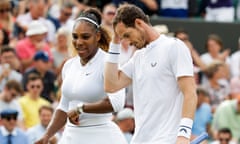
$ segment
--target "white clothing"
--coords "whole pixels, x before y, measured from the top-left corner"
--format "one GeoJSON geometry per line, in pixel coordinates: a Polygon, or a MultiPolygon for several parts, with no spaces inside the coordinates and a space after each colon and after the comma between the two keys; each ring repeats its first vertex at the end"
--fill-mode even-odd
{"type": "MultiPolygon", "coordinates": [[[[27,133],[26,133],[29,139],[29,143],[32,144],[33,144],[41,138],[42,138],[46,131],[46,128],[44,127],[40,124],[37,125],[32,127],[27,130],[27,133]]],[[[57,134],[59,133],[55,134],[55,136],[58,140],[59,138],[59,134],[57,134]]]]}
{"type": "MultiPolygon", "coordinates": [[[[49,20],[42,17],[38,18],[38,20],[44,24],[47,28],[48,29],[47,36],[47,40],[50,42],[54,42],[55,38],[55,35],[56,29],[53,23],[49,20]]],[[[16,20],[20,25],[28,27],[28,26],[33,20],[30,13],[28,11],[28,13],[21,15],[18,16],[16,20]]]]}
{"type": "MultiPolygon", "coordinates": [[[[213,58],[212,57],[208,52],[203,54],[200,56],[200,57],[203,62],[207,65],[211,63],[215,60],[218,60],[213,58]]],[[[230,59],[228,56],[225,62],[225,63],[230,64],[230,59]]]]}
{"type": "Polygon", "coordinates": [[[206,13],[205,20],[208,21],[224,22],[233,22],[234,20],[234,7],[225,7],[215,8],[211,8],[207,7],[206,9],[206,13]]]}
{"type": "Polygon", "coordinates": [[[188,9],[188,0],[161,0],[161,8],[164,9],[168,8],[175,9],[188,9]]]}
{"type": "MultiPolygon", "coordinates": [[[[0,90],[1,92],[4,88],[7,82],[7,81],[11,80],[15,80],[20,83],[22,82],[22,74],[14,70],[11,70],[11,71],[8,77],[1,80],[0,83],[0,90]]],[[[3,71],[3,67],[4,66],[0,65],[0,75],[3,71]]]]}
{"type": "Polygon", "coordinates": [[[230,69],[231,75],[231,77],[240,77],[240,51],[239,50],[235,52],[231,55],[230,69]]]}
{"type": "Polygon", "coordinates": [[[131,144],[175,144],[182,111],[183,95],[178,87],[177,78],[184,76],[193,76],[193,64],[189,49],[185,45],[184,43],[177,39],[168,37],[161,35],[158,39],[152,42],[142,49],[135,52],[133,56],[121,69],[128,77],[132,79],[134,102],[135,126],[136,124],[135,132],[131,144]]]}
{"type": "MultiPolygon", "coordinates": [[[[103,75],[104,69],[104,62],[106,54],[103,50],[99,49],[95,56],[84,66],[81,65],[79,56],[69,59],[64,65],[62,72],[63,83],[62,84],[62,97],[60,101],[59,105],[57,109],[67,112],[68,110],[75,109],[79,103],[90,103],[98,101],[102,99],[108,95],[114,110],[117,111],[123,108],[125,100],[125,95],[124,90],[118,92],[113,94],[106,94],[104,91],[104,79],[103,75]]],[[[108,124],[111,123],[112,114],[111,113],[98,114],[82,113],[79,119],[80,125],[78,126],[74,125],[67,121],[67,127],[63,135],[63,140],[67,138],[67,142],[63,142],[64,144],[67,143],[76,144],[80,142],[89,144],[93,143],[103,144],[109,143],[113,140],[112,136],[115,139],[113,144],[125,144],[123,141],[124,137],[120,130],[121,129],[116,129],[114,124],[108,124]],[[99,138],[103,139],[101,143],[99,138]],[[88,140],[87,143],[83,141],[88,140]]]]}
{"type": "Polygon", "coordinates": [[[59,143],[60,144],[127,144],[125,138],[121,132],[119,132],[120,130],[120,128],[114,123],[110,121],[105,124],[100,125],[96,126],[76,127],[66,126],[62,136],[62,138],[59,143]]]}
{"type": "Polygon", "coordinates": [[[12,101],[8,103],[3,101],[4,100],[0,100],[0,112],[6,109],[13,109],[18,111],[18,120],[22,121],[23,119],[23,114],[22,109],[19,103],[20,102],[15,99],[12,100],[12,101]]]}

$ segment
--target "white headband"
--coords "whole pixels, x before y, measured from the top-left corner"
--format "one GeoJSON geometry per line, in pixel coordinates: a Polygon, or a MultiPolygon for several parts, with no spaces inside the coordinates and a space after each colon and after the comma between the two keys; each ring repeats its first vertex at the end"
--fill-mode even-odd
{"type": "Polygon", "coordinates": [[[78,17],[76,21],[84,20],[88,21],[97,26],[98,29],[100,27],[100,25],[96,23],[96,22],[89,18],[85,17],[79,17],[79,19],[78,17]]]}

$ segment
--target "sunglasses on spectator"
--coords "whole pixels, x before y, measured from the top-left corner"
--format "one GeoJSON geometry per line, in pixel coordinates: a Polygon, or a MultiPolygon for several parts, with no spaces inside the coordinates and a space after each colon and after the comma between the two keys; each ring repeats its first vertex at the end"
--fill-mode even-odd
{"type": "Polygon", "coordinates": [[[0,9],[0,13],[10,12],[11,9],[9,8],[5,9],[0,9]]]}
{"type": "Polygon", "coordinates": [[[115,15],[115,12],[110,11],[105,13],[108,15],[115,15]]]}
{"type": "Polygon", "coordinates": [[[39,85],[33,85],[29,86],[33,89],[35,88],[40,89],[42,87],[39,85]]]}
{"type": "Polygon", "coordinates": [[[231,140],[228,138],[220,138],[219,141],[222,142],[222,141],[229,142],[231,140]]]}
{"type": "Polygon", "coordinates": [[[13,120],[17,120],[17,115],[8,115],[10,116],[6,116],[2,117],[2,119],[6,119],[8,121],[13,120]]]}
{"type": "Polygon", "coordinates": [[[15,98],[18,94],[16,93],[11,93],[11,96],[15,98]]]}

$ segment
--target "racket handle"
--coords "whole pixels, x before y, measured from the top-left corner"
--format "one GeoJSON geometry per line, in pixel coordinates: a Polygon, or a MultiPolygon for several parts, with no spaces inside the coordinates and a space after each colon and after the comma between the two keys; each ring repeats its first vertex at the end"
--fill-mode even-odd
{"type": "Polygon", "coordinates": [[[203,133],[196,138],[192,141],[191,140],[190,144],[200,144],[200,143],[208,138],[208,134],[205,132],[203,133]]]}

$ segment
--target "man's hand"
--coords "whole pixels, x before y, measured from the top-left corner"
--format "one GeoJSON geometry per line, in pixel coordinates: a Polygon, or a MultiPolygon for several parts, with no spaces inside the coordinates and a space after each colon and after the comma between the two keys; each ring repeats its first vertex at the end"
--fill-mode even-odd
{"type": "Polygon", "coordinates": [[[76,109],[72,109],[74,110],[70,110],[67,114],[69,119],[72,124],[79,125],[79,114],[76,109]]]}
{"type": "Polygon", "coordinates": [[[178,136],[177,139],[177,140],[176,144],[190,144],[190,140],[182,136],[178,136]]]}

